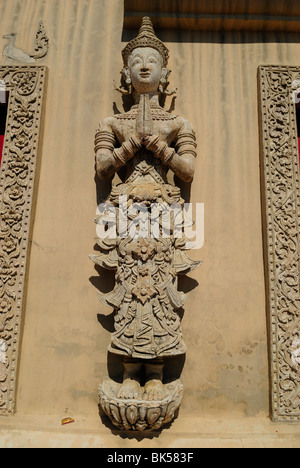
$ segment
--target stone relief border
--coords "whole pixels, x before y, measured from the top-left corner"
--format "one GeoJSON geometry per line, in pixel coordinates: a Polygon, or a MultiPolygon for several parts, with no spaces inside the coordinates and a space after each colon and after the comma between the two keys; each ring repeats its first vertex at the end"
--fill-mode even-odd
{"type": "Polygon", "coordinates": [[[286,66],[261,66],[258,73],[261,127],[262,185],[263,209],[265,233],[265,258],[268,298],[269,344],[271,392],[271,416],[273,421],[292,422],[300,422],[300,303],[299,284],[300,266],[299,243],[300,232],[299,225],[300,206],[299,163],[295,102],[293,98],[295,80],[300,80],[300,67],[286,66]]]}
{"type": "Polygon", "coordinates": [[[33,205],[34,186],[37,163],[39,140],[41,126],[43,97],[46,77],[46,66],[0,66],[0,79],[9,92],[9,102],[2,162],[0,173],[0,414],[13,414],[15,409],[18,357],[21,339],[22,313],[25,291],[25,280],[29,251],[31,216],[33,205]]]}

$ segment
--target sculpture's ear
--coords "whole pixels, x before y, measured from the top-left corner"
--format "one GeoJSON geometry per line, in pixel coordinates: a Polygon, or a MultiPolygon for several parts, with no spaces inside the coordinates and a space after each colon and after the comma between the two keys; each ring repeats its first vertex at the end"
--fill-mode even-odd
{"type": "Polygon", "coordinates": [[[126,83],[129,84],[131,83],[130,71],[128,67],[124,67],[122,71],[122,74],[126,83]]]}
{"type": "Polygon", "coordinates": [[[169,74],[170,73],[168,69],[164,67],[163,69],[162,67],[162,72],[161,77],[162,81],[164,78],[166,81],[169,74]]]}
{"type": "Polygon", "coordinates": [[[114,83],[115,90],[119,92],[124,95],[127,95],[132,94],[133,90],[131,82],[130,73],[130,71],[128,67],[124,67],[121,71],[122,78],[121,83],[122,83],[120,88],[114,83]]]}
{"type": "Polygon", "coordinates": [[[168,78],[171,72],[172,71],[165,67],[161,69],[162,70],[159,87],[159,92],[163,95],[168,95],[170,96],[177,93],[177,89],[172,90],[174,91],[168,91],[167,88],[169,84],[168,78]]]}

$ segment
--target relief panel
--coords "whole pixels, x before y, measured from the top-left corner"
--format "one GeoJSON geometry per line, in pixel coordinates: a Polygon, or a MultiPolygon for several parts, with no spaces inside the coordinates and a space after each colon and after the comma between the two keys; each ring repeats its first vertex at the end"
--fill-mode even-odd
{"type": "Polygon", "coordinates": [[[43,95],[45,86],[46,68],[42,66],[0,66],[0,84],[9,94],[9,99],[1,166],[0,173],[0,414],[13,414],[15,406],[18,358],[21,337],[22,317],[25,294],[25,288],[26,270],[29,252],[31,217],[33,209],[33,200],[41,124],[43,95]]]}
{"type": "Polygon", "coordinates": [[[265,258],[268,298],[269,343],[271,394],[271,412],[273,421],[299,422],[300,418],[300,334],[299,269],[300,265],[299,246],[299,215],[300,207],[298,142],[296,112],[300,74],[300,67],[276,66],[260,66],[259,71],[261,134],[261,160],[265,250],[265,258]]]}

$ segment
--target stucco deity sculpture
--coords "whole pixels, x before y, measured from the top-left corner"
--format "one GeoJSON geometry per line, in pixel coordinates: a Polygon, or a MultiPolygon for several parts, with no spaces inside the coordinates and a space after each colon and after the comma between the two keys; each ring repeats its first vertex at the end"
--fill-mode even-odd
{"type": "MultiPolygon", "coordinates": [[[[100,300],[115,310],[115,331],[112,335],[109,351],[120,356],[123,364],[123,383],[118,383],[108,380],[99,387],[100,405],[115,425],[121,428],[139,430],[155,429],[172,420],[182,398],[182,385],[180,381],[164,383],[164,366],[166,358],[184,354],[186,350],[182,335],[179,311],[185,301],[185,295],[177,289],[177,275],[187,273],[197,267],[200,262],[191,260],[186,254],[187,246],[184,232],[176,237],[174,217],[169,216],[168,233],[162,218],[168,207],[183,206],[180,189],[166,180],[169,169],[184,182],[191,182],[194,174],[196,153],[196,139],[191,124],[183,118],[165,111],[159,104],[161,94],[170,94],[167,90],[169,72],[167,68],[168,50],[156,36],[150,18],[144,17],[137,37],[128,43],[122,52],[124,67],[122,72],[125,84],[124,93],[133,94],[135,103],[128,112],[106,118],[101,124],[95,136],[96,170],[100,180],[112,179],[115,173],[124,168],[125,174],[121,183],[113,186],[106,203],[113,208],[117,219],[115,235],[98,237],[99,255],[90,256],[94,262],[104,268],[115,270],[115,287],[112,292],[100,295],[100,300]]],[[[108,215],[105,209],[97,219],[98,223],[108,215]]]]}

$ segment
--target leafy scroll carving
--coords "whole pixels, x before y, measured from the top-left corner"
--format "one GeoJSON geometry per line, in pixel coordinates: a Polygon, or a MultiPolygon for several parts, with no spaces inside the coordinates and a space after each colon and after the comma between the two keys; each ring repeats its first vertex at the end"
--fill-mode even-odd
{"type": "Polygon", "coordinates": [[[9,93],[9,102],[2,162],[0,173],[0,414],[13,414],[15,407],[16,385],[18,358],[20,344],[27,258],[28,254],[34,185],[37,162],[39,138],[42,114],[42,102],[45,84],[46,68],[41,66],[2,66],[0,70],[0,81],[9,93]]]}
{"type": "Polygon", "coordinates": [[[269,345],[271,388],[271,411],[273,421],[300,422],[300,310],[299,277],[300,267],[299,242],[300,238],[299,219],[300,209],[299,162],[294,85],[300,77],[300,67],[280,66],[261,66],[259,70],[260,99],[262,168],[265,238],[269,319],[269,345]]]}

